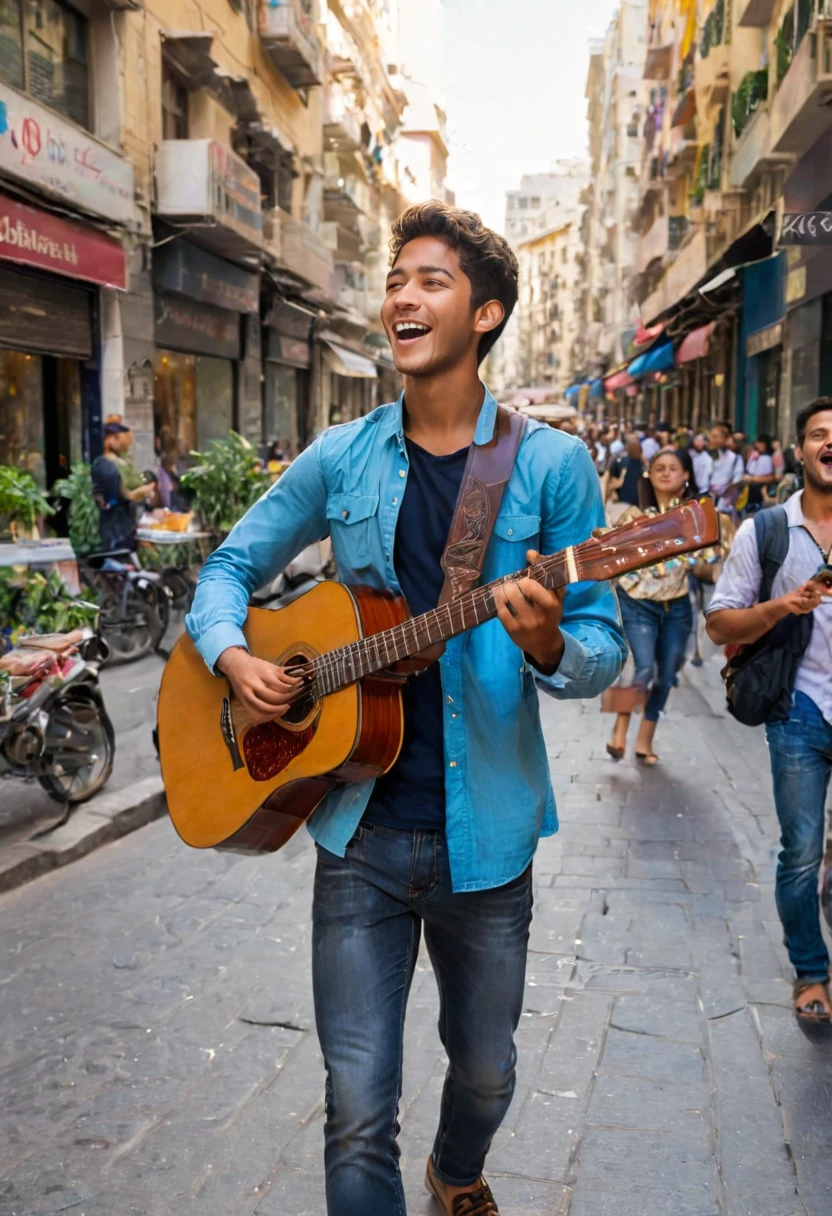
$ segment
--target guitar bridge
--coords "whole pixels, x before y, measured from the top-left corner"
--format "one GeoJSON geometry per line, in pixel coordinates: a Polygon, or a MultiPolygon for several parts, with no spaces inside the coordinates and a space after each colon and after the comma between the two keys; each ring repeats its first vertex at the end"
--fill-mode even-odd
{"type": "Polygon", "coordinates": [[[220,724],[222,736],[231,756],[233,768],[235,772],[244,767],[237,740],[232,718],[230,697],[225,697],[222,702],[220,724]]]}

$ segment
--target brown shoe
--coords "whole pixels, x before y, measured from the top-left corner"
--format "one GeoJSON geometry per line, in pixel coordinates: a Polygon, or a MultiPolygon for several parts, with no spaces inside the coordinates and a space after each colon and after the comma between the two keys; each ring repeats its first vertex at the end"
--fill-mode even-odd
{"type": "Polygon", "coordinates": [[[470,1189],[457,1194],[451,1198],[448,1191],[457,1189],[448,1187],[436,1177],[433,1165],[432,1158],[428,1158],[425,1185],[427,1190],[435,1199],[446,1216],[499,1216],[499,1210],[487,1183],[482,1176],[470,1189]]]}

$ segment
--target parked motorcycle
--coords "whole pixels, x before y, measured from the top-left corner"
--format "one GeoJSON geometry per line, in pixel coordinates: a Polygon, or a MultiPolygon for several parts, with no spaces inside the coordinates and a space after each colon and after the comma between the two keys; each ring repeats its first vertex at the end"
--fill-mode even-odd
{"type": "Polygon", "coordinates": [[[37,780],[50,797],[66,805],[86,801],[103,787],[112,773],[116,735],[104,705],[98,679],[99,666],[108,656],[107,644],[97,632],[87,627],[67,634],[34,635],[19,642],[17,647],[0,658],[0,776],[37,780]]]}
{"type": "Polygon", "coordinates": [[[318,583],[335,576],[335,566],[330,539],[327,538],[307,547],[270,582],[256,591],[251,598],[251,605],[255,607],[276,610],[298,598],[318,583]]]}
{"type": "Polygon", "coordinates": [[[133,661],[159,648],[169,623],[173,593],[161,573],[142,569],[136,557],[127,549],[88,555],[80,564],[81,577],[94,593],[101,608],[101,630],[109,645],[112,665],[133,661]]]}

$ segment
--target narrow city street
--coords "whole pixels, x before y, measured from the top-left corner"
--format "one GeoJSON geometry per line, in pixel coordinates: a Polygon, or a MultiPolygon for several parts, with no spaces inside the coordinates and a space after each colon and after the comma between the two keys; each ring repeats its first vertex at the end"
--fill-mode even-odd
{"type": "MultiPolygon", "coordinates": [[[[722,710],[715,658],[701,671],[685,670],[656,739],[664,763],[653,772],[610,761],[603,752],[608,723],[595,704],[544,702],[544,718],[562,822],[560,835],[541,844],[536,865],[536,899],[516,1098],[490,1156],[488,1174],[506,1216],[826,1216],[832,1209],[832,1047],[803,1038],[790,1012],[790,981],[773,898],[775,827],[763,737],[734,724],[722,710]]],[[[0,1214],[38,1216],[68,1211],[84,1216],[320,1216],[324,1210],[322,1158],[323,1074],[311,1017],[309,912],[314,853],[305,835],[276,857],[260,860],[186,851],[165,819],[0,898],[2,935],[0,1214]]],[[[435,1029],[437,1002],[433,976],[422,958],[409,1006],[401,1143],[411,1216],[435,1213],[420,1184],[437,1114],[444,1064],[435,1029]]]]}

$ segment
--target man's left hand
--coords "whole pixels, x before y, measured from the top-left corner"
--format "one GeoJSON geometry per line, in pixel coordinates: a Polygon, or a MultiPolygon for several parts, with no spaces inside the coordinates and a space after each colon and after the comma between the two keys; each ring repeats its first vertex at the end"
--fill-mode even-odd
{"type": "MultiPolygon", "coordinates": [[[[495,590],[494,597],[500,622],[516,645],[531,658],[537,668],[544,674],[553,674],[559,666],[564,650],[564,640],[560,629],[565,589],[549,590],[535,580],[527,577],[518,581],[504,583],[495,590]]],[[[540,560],[540,553],[530,550],[527,554],[528,564],[533,565],[540,560]]]]}

